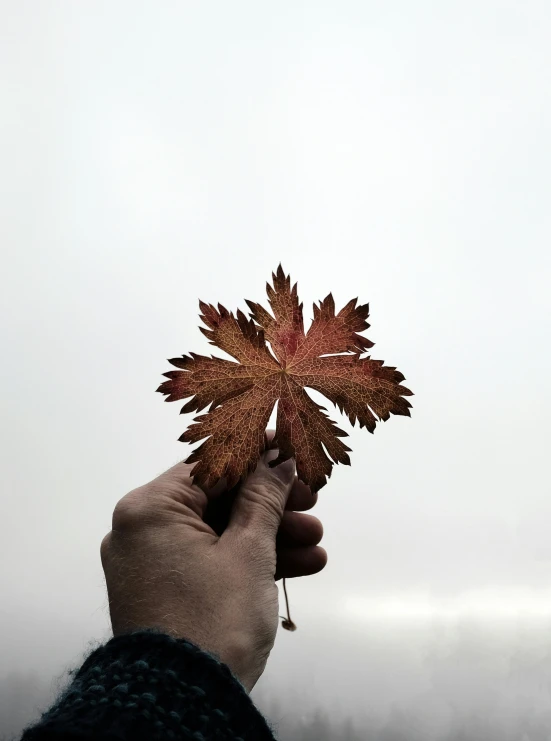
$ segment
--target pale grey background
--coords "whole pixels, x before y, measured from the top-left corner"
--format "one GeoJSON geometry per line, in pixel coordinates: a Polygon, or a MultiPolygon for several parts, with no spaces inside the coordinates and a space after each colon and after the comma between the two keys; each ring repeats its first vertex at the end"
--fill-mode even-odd
{"type": "Polygon", "coordinates": [[[465,738],[551,739],[551,573],[549,445],[551,166],[551,6],[544,0],[407,0],[135,2],[127,0],[3,0],[0,4],[0,165],[2,484],[0,615],[3,732],[15,732],[55,688],[51,680],[79,662],[90,641],[108,637],[108,615],[98,549],[117,499],[187,455],[177,438],[189,421],[154,393],[169,356],[211,350],[197,328],[198,298],[245,309],[243,298],[264,301],[264,283],[280,261],[298,284],[306,308],[332,290],[339,305],[356,296],[371,303],[373,356],[399,366],[415,394],[413,419],[393,418],[371,437],[330,412],[351,434],[352,467],[337,467],[318,504],[329,562],[323,574],[289,584],[297,633],[281,633],[256,697],[265,704],[279,698],[278,718],[326,705],[356,719],[375,711],[387,725],[380,738],[443,739],[466,723],[465,738]],[[477,712],[490,724],[483,732],[476,725],[477,712]]]}

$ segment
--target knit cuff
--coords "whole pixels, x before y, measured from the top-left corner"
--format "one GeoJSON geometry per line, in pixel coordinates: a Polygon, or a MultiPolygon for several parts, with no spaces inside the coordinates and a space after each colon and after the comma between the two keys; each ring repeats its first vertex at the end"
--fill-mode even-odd
{"type": "Polygon", "coordinates": [[[154,629],[150,629],[115,637],[91,653],[74,676],[72,682],[50,710],[43,715],[39,723],[26,731],[21,741],[46,741],[62,739],[117,741],[128,738],[134,740],[208,741],[212,739],[239,741],[275,741],[265,720],[227,666],[185,639],[176,639],[154,629]]]}

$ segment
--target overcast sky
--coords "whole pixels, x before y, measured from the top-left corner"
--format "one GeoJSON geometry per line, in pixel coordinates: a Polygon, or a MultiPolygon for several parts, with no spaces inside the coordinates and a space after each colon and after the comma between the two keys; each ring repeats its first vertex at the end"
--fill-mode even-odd
{"type": "MultiPolygon", "coordinates": [[[[0,0],[0,165],[2,494],[0,591],[1,671],[56,675],[80,657],[89,640],[108,637],[108,615],[98,548],[118,499],[190,453],[177,439],[190,421],[154,392],[171,356],[212,350],[198,329],[198,299],[246,309],[244,298],[265,302],[265,282],[280,262],[297,282],[309,321],[312,303],[332,291],[340,306],[355,296],[371,305],[372,356],[400,368],[414,394],[412,419],[393,417],[372,435],[351,426],[331,406],[330,415],[351,434],[352,467],[336,467],[315,512],[324,522],[329,564],[322,574],[289,584],[293,616],[301,630],[280,635],[263,683],[292,682],[297,661],[321,679],[331,667],[353,667],[359,685],[364,681],[352,651],[333,641],[340,632],[373,640],[375,620],[379,646],[409,626],[469,619],[512,625],[521,617],[551,618],[551,493],[549,484],[551,211],[551,7],[546,0],[406,0],[137,2],[126,0],[0,0]]],[[[340,702],[350,697],[347,682],[318,681],[340,702]]],[[[385,697],[390,703],[398,689],[389,685],[385,697]]]]}

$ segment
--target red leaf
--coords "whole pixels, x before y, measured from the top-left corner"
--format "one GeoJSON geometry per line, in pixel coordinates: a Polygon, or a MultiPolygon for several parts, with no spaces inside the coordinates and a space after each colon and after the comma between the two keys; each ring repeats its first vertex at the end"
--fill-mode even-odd
{"type": "Polygon", "coordinates": [[[210,342],[239,362],[193,354],[168,361],[177,368],[164,374],[168,379],[156,389],[167,396],[166,401],[190,399],[182,408],[183,413],[208,409],[206,413],[197,417],[180,439],[189,443],[203,441],[186,461],[196,463],[191,472],[197,485],[209,487],[225,476],[230,488],[254,469],[265,446],[265,430],[274,406],[278,402],[275,444],[279,449],[279,457],[270,465],[276,465],[292,457],[296,459],[298,477],[315,492],[325,485],[335,463],[349,464],[348,448],[340,439],[346,436],[305,391],[305,387],[321,392],[355,423],[373,432],[378,420],[387,420],[391,414],[410,416],[410,390],[401,385],[403,374],[377,360],[360,356],[374,344],[361,334],[368,326],[369,305],[358,306],[355,298],[336,314],[331,293],[314,308],[314,318],[308,332],[304,332],[302,305],[298,302],[297,285],[293,286],[280,265],[267,292],[272,315],[259,304],[249,301],[250,320],[240,310],[235,315],[224,308],[200,302],[201,318],[205,326],[200,328],[210,342]]]}

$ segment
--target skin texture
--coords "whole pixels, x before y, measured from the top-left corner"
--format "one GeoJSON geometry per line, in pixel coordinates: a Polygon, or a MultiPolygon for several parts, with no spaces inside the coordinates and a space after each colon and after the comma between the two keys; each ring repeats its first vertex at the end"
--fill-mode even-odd
{"type": "Polygon", "coordinates": [[[262,674],[274,643],[278,624],[278,593],[276,579],[316,574],[326,565],[326,551],[318,545],[324,532],[318,518],[302,513],[315,505],[317,497],[297,478],[293,459],[270,469],[265,463],[278,457],[277,449],[264,453],[256,469],[238,488],[228,493],[223,482],[206,492],[194,484],[189,475],[192,465],[180,463],[149,483],[132,491],[119,501],[113,513],[112,528],[101,543],[101,558],[105,575],[114,635],[146,628],[157,628],[175,637],[185,638],[218,657],[227,665],[249,693],[262,674]]]}

